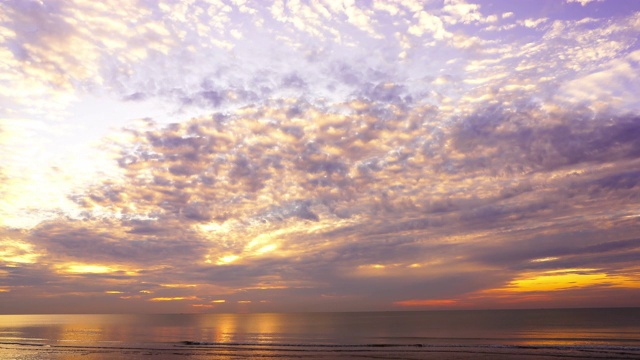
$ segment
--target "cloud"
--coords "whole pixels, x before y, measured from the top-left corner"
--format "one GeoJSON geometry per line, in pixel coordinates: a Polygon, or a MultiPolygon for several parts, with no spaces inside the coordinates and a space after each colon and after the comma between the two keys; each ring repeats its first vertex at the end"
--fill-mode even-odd
{"type": "Polygon", "coordinates": [[[149,265],[161,263],[170,255],[174,264],[191,261],[193,257],[198,257],[203,246],[197,237],[183,233],[174,226],[165,227],[156,222],[148,223],[137,221],[117,223],[110,227],[108,222],[93,223],[85,221],[80,225],[67,222],[62,224],[46,224],[36,229],[32,234],[29,240],[40,249],[45,250],[51,260],[66,261],[82,261],[89,258],[98,263],[114,264],[118,263],[129,264],[145,264],[149,265]],[[107,231],[111,227],[114,231],[107,231]]]}
{"type": "Polygon", "coordinates": [[[593,107],[602,108],[614,108],[623,110],[633,110],[632,100],[628,95],[637,92],[636,85],[637,82],[632,79],[640,63],[640,51],[635,50],[622,58],[609,61],[604,64],[598,69],[591,73],[573,80],[563,85],[559,97],[570,101],[586,103],[593,107]]]}
{"type": "Polygon", "coordinates": [[[480,9],[480,6],[476,4],[470,4],[463,0],[446,0],[442,11],[451,15],[445,18],[448,23],[453,24],[460,22],[464,24],[467,24],[480,21],[482,16],[478,10],[480,9]]]}
{"type": "Polygon", "coordinates": [[[433,15],[426,11],[421,11],[413,16],[417,19],[417,23],[411,25],[407,31],[412,35],[419,37],[428,32],[434,39],[439,40],[452,36],[450,35],[452,34],[445,30],[443,22],[439,17],[433,15]]]}
{"type": "Polygon", "coordinates": [[[529,28],[536,28],[540,26],[538,25],[544,24],[544,23],[549,20],[546,18],[540,18],[536,19],[524,19],[526,20],[520,22],[521,25],[526,27],[529,28]]]}
{"type": "Polygon", "coordinates": [[[567,0],[567,3],[578,3],[582,6],[585,6],[590,3],[596,1],[600,2],[604,0],[567,0]]]}
{"type": "MultiPolygon", "coordinates": [[[[513,271],[599,264],[609,272],[616,268],[613,254],[638,248],[637,242],[622,235],[593,236],[588,242],[579,232],[588,223],[594,228],[607,222],[592,203],[617,205],[618,213],[611,215],[618,231],[633,225],[618,220],[633,213],[627,201],[638,185],[626,164],[636,160],[639,151],[633,135],[638,124],[634,117],[584,119],[578,112],[545,114],[536,106],[513,113],[493,106],[445,126],[400,107],[402,99],[384,95],[371,102],[367,100],[341,105],[346,113],[305,103],[245,109],[239,114],[198,118],[185,123],[162,126],[151,124],[125,130],[131,140],[119,145],[120,165],[126,174],[121,183],[105,182],[74,198],[89,216],[86,220],[43,224],[28,238],[52,263],[81,262],[86,258],[113,269],[111,277],[163,265],[169,255],[172,269],[182,266],[183,270],[169,276],[178,283],[209,283],[246,290],[257,297],[266,288],[272,294],[337,293],[356,297],[369,296],[386,288],[386,302],[435,297],[442,298],[503,284],[511,278],[500,271],[506,267],[513,271]],[[556,238],[574,239],[559,247],[556,238]],[[560,259],[536,263],[531,260],[551,257],[560,259]],[[544,238],[534,235],[542,230],[553,235],[544,238]],[[478,270],[487,274],[482,282],[477,279],[478,270]],[[525,240],[512,240],[514,230],[525,240]],[[392,295],[404,288],[402,298],[392,295]],[[475,242],[491,236],[490,242],[475,242]]],[[[189,297],[189,291],[165,297],[189,297]]]]}

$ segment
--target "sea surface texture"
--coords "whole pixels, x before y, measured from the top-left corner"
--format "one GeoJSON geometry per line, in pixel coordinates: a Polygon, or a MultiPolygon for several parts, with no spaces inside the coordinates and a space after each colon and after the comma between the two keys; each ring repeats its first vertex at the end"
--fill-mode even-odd
{"type": "Polygon", "coordinates": [[[7,359],[236,359],[246,358],[277,359],[375,359],[441,359],[502,358],[594,358],[621,359],[640,358],[640,307],[613,309],[492,310],[465,311],[246,314],[104,315],[0,315],[0,359],[7,359]]]}

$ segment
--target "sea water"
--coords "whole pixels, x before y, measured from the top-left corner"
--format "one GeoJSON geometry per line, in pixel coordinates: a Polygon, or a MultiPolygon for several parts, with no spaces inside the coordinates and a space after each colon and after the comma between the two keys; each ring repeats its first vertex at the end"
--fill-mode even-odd
{"type": "Polygon", "coordinates": [[[93,315],[0,315],[0,353],[10,350],[14,359],[21,354],[36,354],[40,351],[61,359],[73,352],[91,353],[132,349],[158,349],[160,355],[165,351],[179,349],[184,354],[197,354],[205,349],[265,350],[304,349],[378,349],[446,348],[579,349],[614,350],[640,355],[640,308],[616,308],[610,309],[475,310],[465,311],[310,313],[220,314],[93,315]]]}

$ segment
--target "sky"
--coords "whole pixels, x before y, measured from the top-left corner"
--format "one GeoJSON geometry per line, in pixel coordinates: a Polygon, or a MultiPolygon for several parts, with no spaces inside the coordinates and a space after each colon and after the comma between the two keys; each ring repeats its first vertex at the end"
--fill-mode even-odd
{"type": "Polygon", "coordinates": [[[596,0],[411,0],[397,1],[311,0],[269,1],[227,0],[4,0],[0,5],[0,313],[124,313],[346,311],[640,306],[640,14],[640,1],[596,0]]]}

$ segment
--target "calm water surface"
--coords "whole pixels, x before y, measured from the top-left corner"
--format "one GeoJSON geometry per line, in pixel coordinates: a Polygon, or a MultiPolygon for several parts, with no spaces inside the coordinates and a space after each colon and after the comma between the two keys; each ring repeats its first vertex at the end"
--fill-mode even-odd
{"type": "Polygon", "coordinates": [[[245,345],[279,345],[292,346],[307,345],[334,346],[361,345],[365,346],[417,344],[432,345],[493,345],[560,346],[607,346],[640,348],[640,308],[618,309],[493,310],[471,311],[389,312],[266,314],[186,314],[164,315],[0,315],[0,343],[15,344],[106,346],[135,346],[152,347],[191,342],[196,345],[236,344],[245,345]]]}

